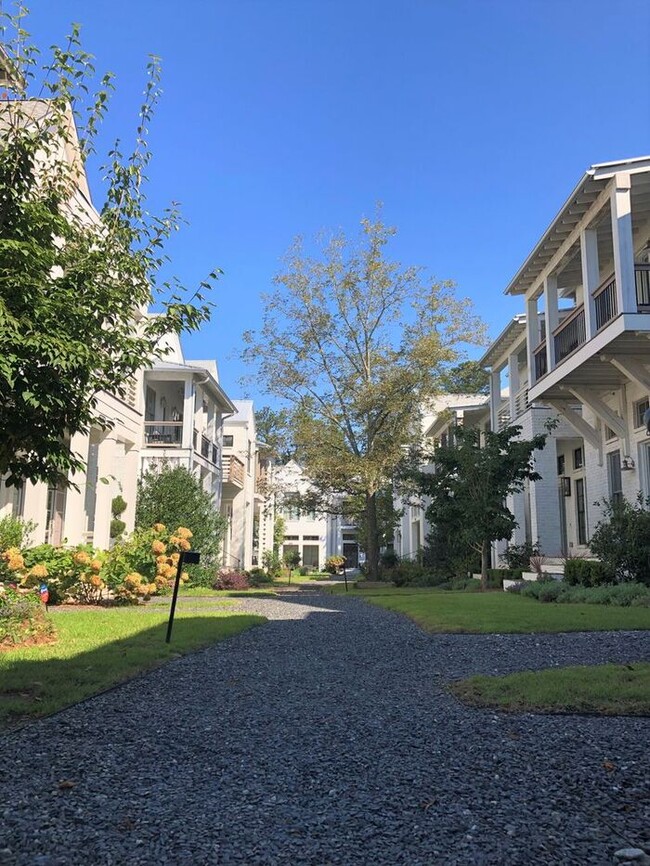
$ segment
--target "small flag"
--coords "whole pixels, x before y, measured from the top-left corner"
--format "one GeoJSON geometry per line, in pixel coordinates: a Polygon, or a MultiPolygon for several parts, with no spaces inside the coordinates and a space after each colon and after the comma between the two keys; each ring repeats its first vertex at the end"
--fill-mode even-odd
{"type": "Polygon", "coordinates": [[[39,587],[39,593],[41,602],[47,605],[49,600],[49,592],[47,584],[43,583],[39,587]]]}

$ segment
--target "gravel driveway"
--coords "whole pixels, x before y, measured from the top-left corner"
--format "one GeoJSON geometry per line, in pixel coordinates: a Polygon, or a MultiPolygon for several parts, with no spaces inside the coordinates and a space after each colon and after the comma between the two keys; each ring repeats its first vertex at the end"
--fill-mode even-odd
{"type": "Polygon", "coordinates": [[[177,660],[147,676],[0,739],[0,864],[53,866],[277,864],[422,866],[499,864],[611,864],[613,851],[630,843],[650,846],[650,719],[495,714],[462,706],[444,691],[444,682],[474,672],[496,673],[574,663],[649,659],[650,632],[552,635],[426,635],[407,620],[357,599],[305,594],[238,601],[239,606],[274,620],[196,654],[177,660]],[[59,788],[61,779],[75,782],[73,787],[59,788]]]}

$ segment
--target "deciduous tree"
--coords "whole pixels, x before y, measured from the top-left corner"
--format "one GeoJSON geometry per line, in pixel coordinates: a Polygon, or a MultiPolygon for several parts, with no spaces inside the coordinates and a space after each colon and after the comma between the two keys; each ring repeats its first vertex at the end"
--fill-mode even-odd
{"type": "Polygon", "coordinates": [[[309,255],[297,239],[287,256],[284,270],[275,278],[275,290],[264,298],[264,321],[260,332],[246,333],[244,357],[265,387],[291,407],[294,439],[299,460],[326,509],[350,496],[362,498],[367,538],[367,560],[370,577],[377,574],[379,546],[377,511],[377,494],[389,481],[407,446],[420,438],[422,405],[438,390],[441,371],[458,358],[464,344],[476,342],[484,330],[470,310],[470,302],[456,298],[453,283],[427,280],[419,267],[406,267],[385,257],[386,246],[395,232],[378,218],[362,220],[361,240],[353,245],[340,233],[324,244],[316,255],[309,255]]]}
{"type": "Polygon", "coordinates": [[[547,434],[540,434],[527,441],[519,438],[520,426],[513,425],[496,432],[481,433],[478,429],[459,426],[455,430],[453,443],[435,449],[429,458],[435,466],[435,472],[413,473],[419,493],[432,499],[425,513],[430,523],[439,528],[439,536],[453,537],[481,555],[481,579],[483,588],[487,588],[491,543],[500,539],[509,539],[517,523],[505,502],[509,494],[523,490],[526,482],[540,480],[541,476],[534,468],[534,451],[544,448],[547,434]]]}
{"type": "Polygon", "coordinates": [[[11,485],[26,479],[66,484],[69,472],[84,469],[84,459],[70,450],[70,438],[95,426],[105,428],[111,424],[97,409],[96,396],[102,391],[124,398],[136,371],[160,356],[159,338],[165,333],[197,328],[210,314],[202,293],[216,276],[214,272],[190,299],[177,281],[160,278],[165,265],[164,242],[179,226],[179,213],[174,205],[159,216],[149,215],[145,201],[146,172],[151,158],[147,130],[160,94],[158,61],[152,57],[133,151],[125,156],[118,141],[110,151],[104,168],[105,200],[99,212],[92,206],[85,173],[85,160],[94,152],[99,126],[105,114],[112,88],[111,75],[104,76],[95,95],[91,96],[95,74],[90,55],[81,47],[78,27],[74,27],[65,47],[54,47],[51,62],[42,62],[24,27],[25,10],[20,8],[16,16],[0,13],[0,75],[7,88],[0,102],[0,471],[11,485]],[[149,318],[142,315],[155,299],[161,314],[149,318]]]}

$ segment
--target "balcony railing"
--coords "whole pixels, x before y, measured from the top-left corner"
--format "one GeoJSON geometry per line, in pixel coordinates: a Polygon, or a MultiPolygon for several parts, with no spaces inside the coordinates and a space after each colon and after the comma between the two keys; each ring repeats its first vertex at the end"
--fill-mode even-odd
{"type": "Polygon", "coordinates": [[[546,346],[546,342],[544,341],[538,345],[534,352],[535,381],[537,381],[548,372],[546,346]]]}
{"type": "Polygon", "coordinates": [[[528,393],[528,385],[519,390],[515,396],[515,417],[518,418],[529,408],[528,393]]]}
{"type": "Polygon", "coordinates": [[[145,445],[148,447],[182,447],[182,441],[183,421],[174,422],[170,421],[144,421],[144,433],[145,445]]]}
{"type": "Polygon", "coordinates": [[[556,364],[561,361],[586,342],[586,334],[584,306],[580,305],[569,315],[560,324],[553,333],[556,364]]]}
{"type": "Polygon", "coordinates": [[[242,488],[244,487],[245,469],[243,462],[233,455],[223,455],[223,473],[222,475],[223,483],[230,483],[242,488]]]}
{"type": "MultiPolygon", "coordinates": [[[[596,329],[599,330],[615,318],[619,313],[616,294],[616,281],[614,275],[610,275],[593,294],[596,317],[596,329]]],[[[635,264],[635,280],[637,313],[650,313],[650,264],[635,264]]]]}
{"type": "Polygon", "coordinates": [[[501,431],[506,428],[510,424],[511,420],[510,418],[509,403],[504,403],[499,409],[497,415],[497,422],[498,430],[501,431]]]}

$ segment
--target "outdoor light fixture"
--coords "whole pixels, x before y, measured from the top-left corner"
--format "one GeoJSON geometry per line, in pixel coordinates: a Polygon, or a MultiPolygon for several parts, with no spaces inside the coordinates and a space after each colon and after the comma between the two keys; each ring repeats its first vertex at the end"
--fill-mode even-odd
{"type": "Polygon", "coordinates": [[[634,470],[635,466],[635,462],[633,458],[627,455],[622,458],[621,465],[621,471],[630,471],[634,470]]]}
{"type": "Polygon", "coordinates": [[[561,479],[561,487],[562,493],[564,497],[571,497],[571,480],[570,476],[563,476],[561,479]]]}

